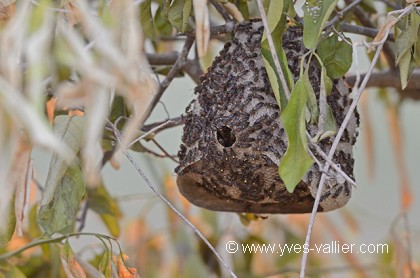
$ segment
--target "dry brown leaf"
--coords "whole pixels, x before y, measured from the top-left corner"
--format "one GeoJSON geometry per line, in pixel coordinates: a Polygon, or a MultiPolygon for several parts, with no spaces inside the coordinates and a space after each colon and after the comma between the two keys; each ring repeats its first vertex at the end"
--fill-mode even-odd
{"type": "Polygon", "coordinates": [[[401,201],[401,207],[403,211],[407,211],[412,202],[412,197],[408,175],[408,171],[405,163],[403,145],[402,132],[398,112],[398,108],[396,104],[388,103],[387,108],[387,113],[388,123],[390,130],[390,135],[394,153],[396,160],[397,171],[400,179],[401,201]]]}
{"type": "Polygon", "coordinates": [[[364,137],[365,154],[366,156],[368,176],[371,181],[374,176],[375,172],[374,151],[374,145],[373,143],[374,139],[373,128],[370,117],[369,113],[368,100],[368,94],[362,94],[360,102],[361,113],[363,118],[363,125],[362,125],[364,137]]]}
{"type": "Polygon", "coordinates": [[[27,145],[25,152],[20,155],[22,156],[19,160],[20,165],[18,165],[18,169],[15,169],[18,171],[19,175],[16,181],[15,198],[15,205],[16,227],[16,232],[18,236],[23,236],[23,226],[25,221],[29,206],[30,194],[31,183],[33,175],[33,163],[30,157],[31,153],[31,147],[27,145]]]}
{"type": "Polygon", "coordinates": [[[207,52],[209,42],[210,38],[210,25],[209,14],[207,4],[207,0],[193,0],[194,12],[196,24],[196,40],[198,55],[199,57],[203,57],[207,52]]]}
{"type": "Polygon", "coordinates": [[[378,43],[382,41],[385,37],[386,36],[388,36],[390,29],[398,22],[398,18],[394,17],[396,16],[388,15],[386,20],[384,24],[379,31],[372,42],[373,43],[378,43]]]}
{"type": "MultiPolygon", "coordinates": [[[[8,21],[10,17],[12,17],[15,11],[15,3],[8,4],[2,3],[0,3],[0,25],[8,21]]],[[[15,2],[13,1],[9,1],[9,3],[11,2],[15,2]]]]}

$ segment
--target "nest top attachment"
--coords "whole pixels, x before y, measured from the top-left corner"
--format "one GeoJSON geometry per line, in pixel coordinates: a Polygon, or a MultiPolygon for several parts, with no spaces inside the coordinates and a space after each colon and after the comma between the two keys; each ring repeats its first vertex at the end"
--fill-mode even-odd
{"type": "MultiPolygon", "coordinates": [[[[310,168],[292,193],[287,191],[278,173],[278,166],[287,148],[288,140],[282,124],[279,120],[280,111],[270,85],[261,54],[260,45],[264,28],[260,19],[238,24],[233,33],[232,41],[226,44],[195,90],[197,97],[187,108],[181,148],[178,154],[180,163],[176,169],[178,190],[193,204],[212,210],[223,211],[260,213],[306,213],[312,210],[321,174],[316,164],[310,168]]],[[[318,211],[328,211],[341,207],[347,203],[351,196],[351,185],[337,175],[328,178],[318,211]]],[[[358,125],[358,116],[356,112],[352,117],[339,144],[333,161],[341,165],[343,171],[352,177],[354,162],[352,152],[352,148],[356,140],[356,129],[358,125]]],[[[290,26],[283,36],[283,45],[290,69],[296,82],[299,73],[300,59],[306,50],[303,45],[301,30],[290,26]]],[[[332,93],[327,97],[327,101],[333,112],[338,127],[341,123],[350,105],[349,90],[342,79],[334,81],[332,93]]],[[[320,70],[316,62],[310,64],[310,80],[317,96],[319,96],[320,70]]],[[[329,137],[318,143],[323,150],[328,153],[334,137],[329,137]]],[[[317,126],[308,124],[307,129],[313,137],[317,132],[317,126]]]]}

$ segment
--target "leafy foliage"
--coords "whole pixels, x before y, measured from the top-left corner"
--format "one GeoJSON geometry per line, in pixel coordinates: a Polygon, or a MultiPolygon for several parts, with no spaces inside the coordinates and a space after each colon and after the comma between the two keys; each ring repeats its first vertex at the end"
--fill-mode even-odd
{"type": "MultiPolygon", "coordinates": [[[[211,1],[175,0],[115,1],[43,1],[8,1],[0,4],[0,217],[0,277],[82,277],[86,275],[112,277],[138,277],[137,271],[154,276],[170,275],[195,276],[223,275],[222,267],[209,250],[186,232],[171,210],[162,221],[169,223],[170,245],[167,234],[156,232],[151,228],[147,214],[141,215],[126,230],[125,216],[117,198],[107,190],[108,181],[101,178],[102,165],[111,164],[118,169],[122,147],[138,152],[153,154],[145,145],[156,136],[138,128],[144,126],[146,111],[153,110],[151,98],[158,88],[155,75],[165,75],[159,87],[166,89],[174,77],[201,73],[200,61],[187,53],[174,53],[183,37],[196,38],[198,54],[208,61],[218,41],[228,42],[234,19],[260,17],[254,2],[245,0],[211,1]],[[23,184],[23,180],[32,178],[28,163],[23,163],[37,146],[53,152],[45,185],[23,184]],[[77,236],[92,236],[98,240],[100,248],[92,247],[95,258],[88,262],[70,241],[77,236]],[[77,232],[86,220],[86,212],[96,212],[111,236],[77,232]],[[128,266],[133,260],[129,260],[115,238],[124,239],[138,270],[128,266]],[[30,201],[31,208],[26,219],[21,219],[29,204],[16,198],[22,188],[30,201]],[[13,233],[20,220],[28,224],[21,236],[13,233]],[[169,265],[164,265],[168,256],[174,261],[169,265]],[[178,69],[174,74],[162,66],[178,69]]],[[[364,1],[357,7],[367,16],[363,18],[338,5],[338,0],[306,1],[303,8],[303,25],[304,43],[308,50],[306,57],[317,57],[322,69],[319,99],[315,99],[314,90],[307,77],[308,65],[303,65],[299,80],[294,81],[281,42],[282,34],[289,25],[302,25],[298,6],[291,0],[265,2],[270,33],[265,33],[261,49],[269,79],[282,113],[280,118],[284,123],[289,143],[287,151],[279,167],[279,173],[291,193],[314,161],[309,154],[306,130],[307,121],[318,123],[318,133],[312,141],[317,142],[335,134],[337,129],[331,109],[326,101],[335,79],[343,77],[352,65],[353,48],[350,40],[342,31],[350,23],[367,34],[375,27],[378,31],[373,44],[381,43],[395,25],[395,53],[384,49],[384,57],[393,55],[400,70],[397,89],[413,89],[412,80],[420,64],[419,1],[407,1],[402,18],[390,14],[384,25],[379,18],[396,8],[388,7],[386,11],[377,10],[371,1],[364,1]],[[275,50],[289,90],[290,99],[282,85],[267,40],[268,34],[273,37],[275,50]],[[328,26],[327,21],[338,16],[340,20],[328,26]],[[372,22],[365,23],[370,14],[372,22]]],[[[227,234],[242,243],[264,243],[271,242],[294,243],[302,241],[302,219],[290,217],[286,225],[279,219],[270,220],[273,227],[262,223],[258,217],[246,215],[241,218],[248,227],[246,231],[232,235],[224,230],[218,214],[201,210],[196,213],[185,200],[173,193],[169,198],[187,214],[214,245],[222,245],[222,239],[227,234]]],[[[260,254],[237,254],[231,258],[236,272],[246,275],[264,275],[299,265],[299,256],[294,252],[270,262],[260,254]]],[[[389,267],[397,252],[393,249],[391,253],[377,257],[382,266],[389,267]]],[[[378,73],[389,71],[398,75],[392,65],[381,60],[378,73]]],[[[328,265],[328,260],[316,255],[310,266],[328,265]]],[[[162,181],[169,196],[171,187],[170,178],[162,181]]],[[[146,196],[148,202],[143,211],[148,212],[153,199],[146,196]]],[[[398,134],[393,110],[394,134],[398,134]]],[[[354,266],[356,260],[343,258],[354,266]]]]}

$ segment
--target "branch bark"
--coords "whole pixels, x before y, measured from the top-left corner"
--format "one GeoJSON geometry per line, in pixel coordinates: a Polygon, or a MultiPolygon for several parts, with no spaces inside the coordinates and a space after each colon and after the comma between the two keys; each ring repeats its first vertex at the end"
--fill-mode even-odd
{"type": "MultiPolygon", "coordinates": [[[[401,90],[401,82],[400,77],[398,71],[394,71],[390,70],[390,71],[374,73],[371,75],[366,87],[381,87],[379,88],[392,87],[401,90]]],[[[417,68],[410,77],[407,87],[403,92],[409,91],[413,91],[417,90],[417,94],[420,94],[419,90],[420,86],[420,68],[417,68]]],[[[346,77],[346,81],[349,85],[353,86],[356,80],[355,74],[350,76],[346,77]]],[[[360,79],[363,79],[367,74],[363,74],[360,79]]]]}

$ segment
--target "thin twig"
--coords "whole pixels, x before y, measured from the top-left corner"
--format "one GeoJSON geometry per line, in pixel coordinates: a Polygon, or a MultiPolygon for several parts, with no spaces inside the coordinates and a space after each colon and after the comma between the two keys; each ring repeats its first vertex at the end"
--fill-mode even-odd
{"type": "Polygon", "coordinates": [[[165,157],[167,157],[176,163],[180,163],[179,162],[176,158],[175,160],[176,155],[174,156],[175,155],[171,155],[154,139],[150,140],[164,153],[165,157]]]}
{"type": "MultiPolygon", "coordinates": [[[[185,64],[187,59],[188,54],[193,44],[194,40],[194,36],[188,36],[180,55],[179,55],[177,60],[169,72],[165,79],[161,82],[158,90],[154,96],[143,117],[144,121],[148,119],[154,109],[159,102],[163,94],[170,84],[173,79],[185,64]]],[[[141,123],[142,127],[144,123],[141,123]]]]}
{"type": "Polygon", "coordinates": [[[173,126],[174,123],[170,120],[169,120],[151,129],[145,133],[134,140],[129,144],[128,144],[127,148],[129,148],[136,143],[150,135],[159,131],[165,129],[165,127],[169,126],[173,126]]]}
{"type": "MultiPolygon", "coordinates": [[[[338,145],[346,127],[352,115],[363,92],[379,58],[382,49],[386,41],[387,36],[389,35],[390,29],[388,29],[384,37],[378,45],[374,56],[367,72],[360,87],[357,92],[345,117],[339,129],[329,152],[328,156],[329,160],[333,158],[335,151],[338,145]]],[[[319,184],[311,215],[306,236],[305,242],[305,246],[309,246],[310,241],[314,223],[320,200],[324,186],[326,178],[326,174],[330,166],[328,161],[326,161],[323,170],[319,184]]],[[[304,252],[302,257],[300,277],[304,278],[305,274],[306,265],[307,259],[308,254],[304,252]]],[[[415,7],[411,5],[400,11],[401,13],[397,20],[400,20],[404,16],[410,12],[415,7]]]]}
{"type": "Polygon", "coordinates": [[[159,132],[166,129],[181,125],[184,123],[184,119],[183,115],[181,115],[170,119],[159,122],[154,123],[145,125],[143,127],[141,130],[145,132],[147,132],[151,130],[151,129],[155,130],[152,132],[156,134],[159,132]],[[160,127],[158,128],[156,130],[156,127],[160,127]]]}
{"type": "Polygon", "coordinates": [[[280,65],[279,59],[276,52],[272,36],[268,24],[267,19],[262,1],[263,0],[257,0],[257,2],[259,10],[262,20],[266,34],[271,54],[272,54],[275,66],[281,82],[281,84],[287,98],[290,98],[290,92],[283,72],[280,65]]]}
{"type": "Polygon", "coordinates": [[[332,26],[341,19],[342,19],[344,15],[358,5],[362,0],[355,0],[342,10],[338,12],[337,13],[334,18],[327,22],[324,28],[325,29],[326,29],[332,26]]]}
{"type": "Polygon", "coordinates": [[[213,5],[218,12],[219,12],[226,22],[231,22],[232,20],[232,19],[227,11],[226,11],[222,5],[218,3],[214,0],[210,0],[209,2],[213,5]]]}
{"type": "MultiPolygon", "coordinates": [[[[198,235],[224,266],[232,277],[236,278],[237,277],[231,268],[212,245],[194,224],[187,218],[164,196],[160,193],[156,186],[152,184],[148,178],[127,150],[128,149],[121,149],[127,158],[152,191],[181,219],[198,235]]],[[[113,126],[116,139],[118,144],[121,142],[121,136],[119,131],[113,124],[109,122],[109,124],[113,126]]]]}

